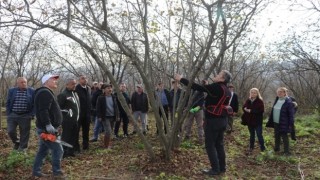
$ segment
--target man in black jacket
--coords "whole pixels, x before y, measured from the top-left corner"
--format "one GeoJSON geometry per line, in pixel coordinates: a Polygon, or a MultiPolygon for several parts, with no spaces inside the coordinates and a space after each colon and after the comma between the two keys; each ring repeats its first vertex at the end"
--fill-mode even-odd
{"type": "Polygon", "coordinates": [[[138,84],[135,92],[132,94],[131,99],[131,105],[132,111],[134,118],[135,123],[136,121],[136,125],[134,122],[134,129],[132,133],[133,134],[135,134],[137,132],[138,126],[138,120],[140,117],[142,128],[143,133],[146,134],[147,130],[147,115],[149,106],[149,102],[147,94],[144,92],[143,87],[141,84],[138,84]]]}
{"type": "Polygon", "coordinates": [[[96,108],[97,112],[97,116],[98,120],[102,122],[105,133],[104,142],[104,146],[107,150],[111,147],[110,145],[112,133],[112,130],[114,126],[115,122],[119,120],[119,111],[116,98],[112,93],[113,92],[113,88],[111,84],[105,84],[101,86],[103,86],[104,92],[103,96],[99,96],[97,100],[96,108]]]}
{"type": "MultiPolygon", "coordinates": [[[[121,123],[122,120],[123,124],[123,129],[124,137],[128,137],[128,128],[129,120],[127,115],[119,100],[119,95],[118,97],[116,92],[115,95],[117,98],[117,103],[119,108],[120,116],[120,120],[116,122],[114,130],[114,133],[116,137],[120,137],[119,136],[118,134],[121,123]]],[[[127,94],[126,89],[126,85],[125,83],[121,83],[119,84],[120,90],[121,92],[124,97],[126,102],[130,109],[130,104],[131,104],[129,95],[127,94]]]]}
{"type": "MultiPolygon", "coordinates": [[[[72,78],[70,78],[66,80],[66,88],[63,92],[58,95],[58,102],[62,112],[63,116],[62,129],[63,129],[61,137],[63,141],[64,141],[74,146],[77,144],[78,125],[79,113],[80,104],[78,95],[75,91],[76,84],[76,80],[72,78]]],[[[69,147],[63,146],[64,152],[64,157],[75,156],[74,151],[74,149],[69,147]]]]}
{"type": "MultiPolygon", "coordinates": [[[[163,82],[159,82],[156,89],[155,94],[157,101],[159,104],[159,111],[160,117],[162,117],[164,123],[163,124],[164,130],[166,135],[167,132],[167,129],[165,123],[165,121],[169,119],[169,107],[171,102],[170,95],[169,91],[168,90],[164,88],[164,86],[163,82]],[[163,107],[164,113],[164,115],[161,110],[161,106],[163,107]]],[[[157,135],[158,133],[158,126],[157,128],[157,135]]]]}
{"type": "MultiPolygon", "coordinates": [[[[198,91],[205,92],[208,94],[205,99],[205,109],[206,107],[205,116],[204,128],[205,132],[205,145],[207,154],[212,168],[203,170],[203,173],[210,175],[218,175],[226,171],[226,166],[224,144],[223,140],[224,136],[224,132],[226,128],[227,122],[227,108],[231,94],[226,85],[231,79],[231,75],[228,71],[224,70],[217,75],[213,79],[214,83],[206,85],[201,85],[193,83],[191,88],[198,91]]],[[[175,74],[175,79],[185,85],[189,85],[189,81],[178,74],[175,74]]]]}
{"type": "MultiPolygon", "coordinates": [[[[56,98],[53,93],[52,90],[57,88],[57,80],[60,76],[48,74],[43,76],[41,82],[42,80],[43,87],[37,89],[35,93],[35,102],[34,102],[36,114],[36,122],[37,132],[39,135],[42,133],[56,134],[62,122],[62,116],[60,108],[56,98]]],[[[65,179],[65,178],[61,170],[61,161],[63,154],[63,149],[61,144],[47,140],[45,140],[40,137],[39,140],[39,148],[35,158],[32,173],[35,178],[41,178],[49,175],[41,174],[41,167],[45,158],[48,154],[50,149],[52,157],[51,161],[53,174],[53,178],[65,179]]]]}
{"type": "MultiPolygon", "coordinates": [[[[97,119],[96,110],[96,106],[97,100],[99,96],[103,95],[103,86],[102,88],[103,83],[101,82],[100,81],[98,88],[92,95],[91,101],[92,109],[91,113],[94,119],[94,123],[93,136],[90,140],[90,142],[97,142],[99,135],[99,133],[103,131],[103,127],[102,122],[97,119]]],[[[104,87],[105,89],[105,86],[104,87]]]]}
{"type": "Polygon", "coordinates": [[[78,124],[78,132],[77,143],[75,147],[74,146],[75,151],[80,151],[79,139],[80,127],[82,130],[82,137],[83,141],[82,142],[83,146],[83,150],[85,150],[89,149],[89,134],[91,111],[91,89],[87,84],[87,78],[84,74],[79,77],[79,83],[76,87],[76,91],[78,95],[80,102],[80,114],[78,124]]]}
{"type": "Polygon", "coordinates": [[[228,84],[228,87],[231,93],[231,97],[229,103],[229,104],[232,108],[233,109],[233,113],[232,115],[228,115],[228,123],[226,132],[229,134],[232,132],[233,132],[233,118],[237,113],[239,108],[238,97],[236,93],[234,91],[234,87],[231,83],[229,86],[228,84]]]}
{"type": "Polygon", "coordinates": [[[172,83],[172,88],[169,93],[171,101],[170,99],[169,107],[170,113],[171,126],[173,126],[173,123],[175,118],[175,114],[177,110],[179,101],[182,91],[182,90],[179,85],[179,82],[175,81],[170,82],[172,83]]]}

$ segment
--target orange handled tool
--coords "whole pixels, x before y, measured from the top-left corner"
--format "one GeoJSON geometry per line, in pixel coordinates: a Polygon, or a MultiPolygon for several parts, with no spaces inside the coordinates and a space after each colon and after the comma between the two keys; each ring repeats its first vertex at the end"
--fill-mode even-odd
{"type": "Polygon", "coordinates": [[[62,145],[72,148],[73,146],[70,144],[66,142],[62,141],[61,140],[57,138],[57,135],[43,132],[40,134],[40,138],[46,141],[54,142],[59,143],[62,145]]]}
{"type": "Polygon", "coordinates": [[[53,134],[47,133],[41,133],[40,136],[43,140],[54,142],[56,142],[57,138],[57,136],[53,134]]]}

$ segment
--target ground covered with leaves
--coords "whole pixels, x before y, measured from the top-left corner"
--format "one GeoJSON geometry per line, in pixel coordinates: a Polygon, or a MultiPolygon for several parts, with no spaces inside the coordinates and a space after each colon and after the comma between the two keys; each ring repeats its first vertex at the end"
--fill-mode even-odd
{"type": "MultiPolygon", "coordinates": [[[[294,142],[290,140],[291,156],[285,156],[281,153],[273,153],[273,146],[274,142],[273,133],[273,129],[268,129],[264,128],[264,134],[267,150],[261,153],[257,142],[253,153],[248,155],[245,151],[248,149],[249,135],[247,127],[240,124],[239,119],[235,119],[235,125],[234,132],[225,136],[225,145],[227,157],[227,172],[218,176],[212,177],[206,176],[201,173],[201,169],[209,167],[209,163],[205,151],[204,146],[196,144],[196,132],[193,132],[194,136],[192,140],[183,141],[178,151],[173,152],[171,161],[165,161],[160,148],[160,143],[156,135],[156,130],[151,124],[155,121],[151,119],[149,121],[151,128],[147,135],[157,155],[157,160],[153,162],[150,161],[143,145],[137,134],[124,138],[114,139],[112,149],[102,149],[102,135],[99,141],[90,144],[90,149],[82,152],[75,157],[67,158],[63,159],[62,164],[63,170],[69,179],[165,179],[272,179],[320,179],[320,135],[319,131],[320,127],[320,121],[318,116],[314,115],[296,117],[296,125],[298,140],[294,142]]],[[[31,179],[31,170],[37,147],[38,140],[33,130],[30,139],[29,148],[26,153],[20,153],[12,150],[12,144],[5,129],[6,125],[3,125],[4,128],[0,130],[0,179],[31,179]]],[[[48,157],[43,167],[43,173],[51,173],[50,157],[48,157]]]]}

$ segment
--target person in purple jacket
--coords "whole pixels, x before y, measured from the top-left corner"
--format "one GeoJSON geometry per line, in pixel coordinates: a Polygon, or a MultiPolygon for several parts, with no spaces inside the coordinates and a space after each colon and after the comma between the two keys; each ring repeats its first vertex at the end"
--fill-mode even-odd
{"type": "Polygon", "coordinates": [[[282,139],[284,146],[284,154],[287,155],[291,155],[291,154],[289,150],[289,142],[288,133],[291,133],[294,123],[294,105],[291,99],[287,96],[286,97],[287,88],[283,87],[281,87],[277,89],[277,97],[274,104],[268,121],[266,125],[268,127],[273,127],[274,129],[275,143],[274,151],[276,152],[280,151],[280,140],[282,139]]]}

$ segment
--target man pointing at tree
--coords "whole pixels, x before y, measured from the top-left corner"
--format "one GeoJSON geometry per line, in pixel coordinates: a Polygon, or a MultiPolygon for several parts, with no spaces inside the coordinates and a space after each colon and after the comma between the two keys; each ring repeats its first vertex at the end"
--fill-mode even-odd
{"type": "MultiPolygon", "coordinates": [[[[227,112],[226,108],[228,105],[231,94],[226,85],[230,82],[231,78],[231,74],[227,71],[223,69],[218,75],[213,78],[214,83],[206,85],[201,85],[194,83],[192,84],[191,88],[198,91],[202,92],[206,92],[208,94],[205,99],[205,120],[204,124],[205,136],[205,145],[207,153],[211,166],[211,168],[203,170],[203,173],[209,175],[218,175],[226,171],[226,166],[224,144],[223,140],[224,138],[224,132],[226,128],[227,122],[227,112]]],[[[175,79],[185,85],[189,85],[189,81],[181,76],[180,74],[176,74],[175,79]]]]}

